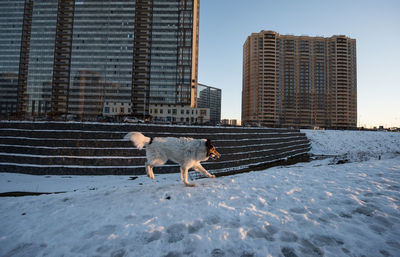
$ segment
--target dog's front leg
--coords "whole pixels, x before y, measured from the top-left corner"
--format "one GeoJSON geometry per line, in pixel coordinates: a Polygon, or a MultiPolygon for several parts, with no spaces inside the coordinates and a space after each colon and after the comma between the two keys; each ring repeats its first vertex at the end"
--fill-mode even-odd
{"type": "Polygon", "coordinates": [[[183,182],[184,182],[186,186],[192,187],[196,185],[193,184],[188,182],[188,168],[186,167],[182,167],[180,168],[181,174],[181,178],[183,182]]]}
{"type": "Polygon", "coordinates": [[[214,178],[217,176],[213,175],[212,175],[200,164],[197,165],[193,167],[196,171],[203,173],[206,176],[210,178],[214,178]]]}
{"type": "Polygon", "coordinates": [[[146,163],[146,172],[149,178],[150,178],[154,180],[155,177],[154,176],[153,170],[151,165],[148,163],[146,163]]]}

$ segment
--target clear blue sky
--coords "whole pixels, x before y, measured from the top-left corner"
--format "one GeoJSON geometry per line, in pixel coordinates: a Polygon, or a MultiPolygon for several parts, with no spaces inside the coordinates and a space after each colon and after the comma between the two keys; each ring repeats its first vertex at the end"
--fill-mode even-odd
{"type": "Polygon", "coordinates": [[[277,1],[247,0],[200,0],[200,35],[199,58],[199,82],[222,89],[222,118],[241,119],[242,61],[242,47],[245,40],[251,33],[263,30],[273,30],[281,34],[320,36],[329,37],[333,35],[345,35],[357,40],[358,115],[358,125],[365,126],[395,126],[400,127],[400,0],[283,0],[277,1]]]}

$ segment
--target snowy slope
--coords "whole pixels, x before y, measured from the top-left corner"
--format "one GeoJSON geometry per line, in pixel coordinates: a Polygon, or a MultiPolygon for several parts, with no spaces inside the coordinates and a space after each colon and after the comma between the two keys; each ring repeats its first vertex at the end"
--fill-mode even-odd
{"type": "Polygon", "coordinates": [[[364,155],[367,157],[376,157],[387,154],[400,153],[400,133],[379,131],[354,131],[332,130],[302,130],[311,141],[312,148],[311,153],[319,155],[344,155],[357,156],[364,155]]]}
{"type": "Polygon", "coordinates": [[[306,131],[313,144],[312,152],[316,154],[338,155],[368,151],[367,143],[377,153],[387,156],[379,160],[374,158],[361,162],[352,162],[340,165],[330,165],[330,159],[322,160],[213,179],[196,180],[194,188],[185,187],[177,174],[157,175],[155,182],[142,175],[133,181],[125,176],[88,177],[70,176],[35,176],[4,173],[0,174],[0,191],[67,191],[67,193],[14,198],[8,197],[0,198],[0,256],[254,256],[400,256],[400,168],[399,143],[400,134],[365,134],[348,135],[349,131],[306,131]]]}

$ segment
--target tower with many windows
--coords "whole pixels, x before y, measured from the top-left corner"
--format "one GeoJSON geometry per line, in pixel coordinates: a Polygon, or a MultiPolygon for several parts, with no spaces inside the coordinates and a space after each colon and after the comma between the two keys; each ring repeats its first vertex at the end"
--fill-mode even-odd
{"type": "Polygon", "coordinates": [[[281,35],[272,31],[261,31],[248,37],[243,47],[242,119],[243,123],[264,125],[274,127],[314,127],[337,128],[355,128],[357,123],[357,91],[356,68],[356,40],[343,36],[333,36],[328,38],[303,36],[281,35]]]}
{"type": "Polygon", "coordinates": [[[20,114],[31,116],[74,114],[88,119],[107,114],[110,106],[119,106],[118,115],[147,116],[150,104],[176,104],[196,106],[197,90],[199,0],[120,0],[116,1],[94,0],[6,0],[0,2],[0,90],[5,92],[0,97],[0,115],[20,114]]]}

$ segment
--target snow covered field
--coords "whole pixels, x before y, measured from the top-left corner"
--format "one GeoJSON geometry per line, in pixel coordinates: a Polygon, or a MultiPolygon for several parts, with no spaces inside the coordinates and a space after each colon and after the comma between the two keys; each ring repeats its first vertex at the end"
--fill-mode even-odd
{"type": "Polygon", "coordinates": [[[178,174],[156,175],[156,180],[152,181],[143,175],[131,180],[126,176],[85,177],[77,176],[35,176],[5,173],[0,173],[0,192],[18,191],[51,192],[67,191],[65,193],[35,196],[0,198],[0,256],[217,256],[400,256],[400,133],[340,131],[318,131],[304,130],[312,142],[312,154],[333,156],[325,159],[231,176],[197,180],[194,188],[185,187],[178,174]],[[345,164],[336,164],[339,160],[346,160],[345,164]]]}

